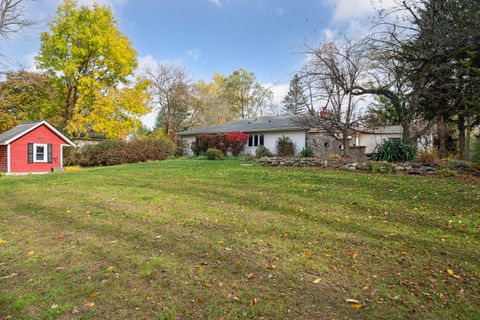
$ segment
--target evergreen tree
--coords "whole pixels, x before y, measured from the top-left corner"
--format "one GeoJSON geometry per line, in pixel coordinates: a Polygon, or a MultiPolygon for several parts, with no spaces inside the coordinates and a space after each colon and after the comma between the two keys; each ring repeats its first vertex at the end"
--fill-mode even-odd
{"type": "Polygon", "coordinates": [[[288,114],[292,114],[296,115],[299,114],[306,113],[307,109],[307,106],[305,102],[305,97],[301,86],[300,79],[296,73],[294,77],[291,81],[289,91],[286,97],[282,101],[284,105],[285,110],[288,114]]]}

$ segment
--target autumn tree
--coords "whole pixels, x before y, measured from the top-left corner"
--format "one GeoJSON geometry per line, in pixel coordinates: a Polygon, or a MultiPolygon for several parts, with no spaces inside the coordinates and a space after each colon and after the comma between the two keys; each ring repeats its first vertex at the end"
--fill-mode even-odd
{"type": "Polygon", "coordinates": [[[243,119],[245,118],[254,117],[261,113],[262,109],[267,107],[271,102],[273,95],[271,90],[263,86],[258,82],[254,73],[249,72],[242,68],[233,72],[231,75],[226,78],[223,93],[225,101],[231,106],[233,112],[243,119]]]}
{"type": "Polygon", "coordinates": [[[308,126],[321,128],[331,137],[342,143],[345,156],[348,152],[348,139],[363,122],[363,118],[360,114],[359,105],[361,98],[355,96],[347,89],[355,86],[361,82],[368,65],[365,55],[364,45],[363,41],[343,39],[344,41],[324,43],[317,48],[311,49],[307,52],[308,61],[303,72],[303,77],[308,80],[317,101],[323,101],[325,110],[318,112],[311,108],[308,116],[301,117],[299,121],[308,126]]]}
{"type": "Polygon", "coordinates": [[[61,109],[63,120],[62,127],[71,134],[86,134],[90,131],[104,134],[109,137],[115,137],[120,133],[125,134],[139,124],[139,116],[148,112],[147,95],[142,90],[147,87],[141,80],[136,84],[132,83],[133,72],[137,65],[136,52],[132,47],[130,41],[120,31],[110,8],[96,4],[92,8],[85,6],[79,6],[77,0],[65,0],[63,4],[58,7],[56,15],[49,24],[49,31],[42,33],[40,52],[36,59],[38,67],[57,79],[57,86],[64,91],[64,99],[61,109]]]}
{"type": "Polygon", "coordinates": [[[183,121],[187,118],[191,101],[190,85],[189,76],[184,68],[162,64],[158,64],[154,66],[146,68],[143,72],[151,85],[150,90],[153,100],[154,108],[158,108],[158,113],[155,126],[156,129],[162,128],[167,133],[170,131],[176,132],[180,131],[183,121]]]}
{"type": "Polygon", "coordinates": [[[21,71],[15,71],[7,72],[4,80],[0,82],[0,133],[7,130],[22,122],[43,119],[48,120],[52,125],[56,126],[60,125],[63,121],[62,115],[59,111],[62,103],[62,92],[58,90],[55,84],[55,79],[46,75],[19,70],[21,71]]]}

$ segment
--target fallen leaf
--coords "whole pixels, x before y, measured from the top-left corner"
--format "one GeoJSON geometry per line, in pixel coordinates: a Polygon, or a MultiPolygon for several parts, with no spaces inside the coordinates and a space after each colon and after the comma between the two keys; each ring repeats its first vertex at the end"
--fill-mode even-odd
{"type": "Polygon", "coordinates": [[[311,252],[307,250],[306,250],[302,253],[303,257],[307,258],[311,256],[311,252]]]}
{"type": "Polygon", "coordinates": [[[107,269],[108,272],[113,272],[115,269],[115,267],[113,266],[109,266],[107,269]]]}
{"type": "Polygon", "coordinates": [[[451,269],[447,269],[447,273],[452,276],[454,275],[454,271],[451,269]]]}
{"type": "Polygon", "coordinates": [[[321,282],[321,279],[320,278],[316,278],[313,282],[315,284],[317,284],[321,282]]]}
{"type": "Polygon", "coordinates": [[[7,241],[3,239],[0,239],[0,244],[8,243],[7,242],[7,241]]]}
{"type": "Polygon", "coordinates": [[[32,256],[33,254],[34,256],[35,252],[34,250],[30,250],[29,252],[28,250],[28,255],[32,256]]]}
{"type": "Polygon", "coordinates": [[[265,267],[268,269],[276,269],[276,265],[274,264],[269,264],[265,267]]]}
{"type": "Polygon", "coordinates": [[[58,304],[52,304],[51,307],[51,309],[55,309],[58,308],[58,304]]]}
{"type": "Polygon", "coordinates": [[[98,294],[98,292],[94,291],[93,290],[90,294],[91,297],[96,297],[98,294]]]}
{"type": "Polygon", "coordinates": [[[351,307],[357,310],[361,309],[363,306],[362,304],[357,303],[353,303],[352,305],[351,303],[351,307]]]}
{"type": "Polygon", "coordinates": [[[249,279],[253,278],[254,274],[255,273],[250,273],[246,275],[247,279],[249,279]]]}
{"type": "Polygon", "coordinates": [[[347,253],[347,255],[353,258],[355,258],[359,255],[358,254],[357,252],[351,252],[347,253]]]}
{"type": "Polygon", "coordinates": [[[235,296],[234,295],[233,300],[234,300],[238,302],[241,300],[237,297],[235,296]]]}
{"type": "Polygon", "coordinates": [[[369,285],[366,285],[361,288],[363,291],[366,291],[370,288],[369,285]]]}
{"type": "Polygon", "coordinates": [[[93,302],[88,302],[84,304],[84,306],[90,308],[94,306],[96,304],[93,302]]]}

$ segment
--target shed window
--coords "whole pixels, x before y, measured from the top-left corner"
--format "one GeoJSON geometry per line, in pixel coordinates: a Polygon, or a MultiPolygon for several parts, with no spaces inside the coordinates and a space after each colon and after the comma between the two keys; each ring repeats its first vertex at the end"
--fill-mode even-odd
{"type": "Polygon", "coordinates": [[[248,142],[248,146],[251,147],[263,146],[264,144],[264,135],[262,134],[250,134],[249,137],[248,142]]]}
{"type": "Polygon", "coordinates": [[[47,145],[45,144],[34,144],[34,162],[47,162],[47,145]]]}

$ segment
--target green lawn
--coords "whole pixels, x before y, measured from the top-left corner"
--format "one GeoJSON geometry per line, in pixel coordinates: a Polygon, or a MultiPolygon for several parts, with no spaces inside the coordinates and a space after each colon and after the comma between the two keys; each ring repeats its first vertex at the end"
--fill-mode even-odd
{"type": "Polygon", "coordinates": [[[480,185],[452,178],[397,176],[381,176],[314,169],[272,168],[241,166],[239,161],[174,160],[155,163],[88,169],[79,172],[38,176],[0,178],[0,319],[341,319],[480,319],[480,185]],[[356,299],[362,306],[350,303],[344,299],[356,299]]]}

